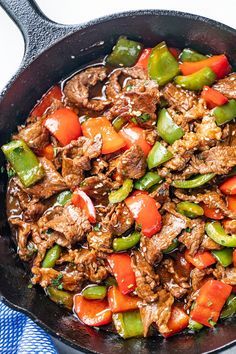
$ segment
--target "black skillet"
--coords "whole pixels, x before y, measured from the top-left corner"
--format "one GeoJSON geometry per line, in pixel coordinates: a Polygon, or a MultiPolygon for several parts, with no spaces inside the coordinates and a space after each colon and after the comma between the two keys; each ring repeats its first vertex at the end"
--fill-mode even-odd
{"type": "MultiPolygon", "coordinates": [[[[232,64],[236,67],[236,30],[211,20],[194,15],[172,11],[149,10],[130,12],[108,16],[82,25],[66,26],[55,23],[51,21],[43,15],[33,1],[27,0],[0,0],[3,7],[20,28],[24,36],[26,48],[24,57],[19,70],[9,83],[0,97],[0,145],[7,142],[17,125],[23,123],[29,112],[34,104],[48,88],[83,65],[110,52],[111,49],[119,35],[127,35],[131,38],[142,40],[146,46],[152,46],[164,39],[169,45],[181,48],[189,46],[204,53],[226,53],[232,64]]],[[[27,270],[17,257],[14,246],[11,240],[5,212],[5,192],[7,179],[5,174],[0,174],[1,207],[0,205],[0,290],[4,302],[12,307],[25,313],[51,334],[75,348],[88,352],[125,354],[132,353],[147,354],[154,353],[171,354],[175,353],[188,354],[196,354],[214,351],[233,345],[236,340],[236,319],[218,325],[216,329],[212,330],[207,329],[194,336],[190,334],[182,334],[166,340],[160,338],[138,339],[123,340],[116,335],[102,331],[97,331],[82,325],[71,315],[48,299],[39,288],[28,289],[29,276],[27,270]]],[[[0,155],[0,165],[4,165],[3,156],[0,155]]]]}

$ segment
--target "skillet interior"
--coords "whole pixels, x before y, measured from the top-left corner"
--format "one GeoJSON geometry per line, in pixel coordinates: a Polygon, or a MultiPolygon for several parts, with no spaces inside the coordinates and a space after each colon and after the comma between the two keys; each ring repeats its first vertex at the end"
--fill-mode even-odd
{"type": "MultiPolygon", "coordinates": [[[[49,87],[81,66],[109,52],[119,35],[127,35],[133,39],[142,39],[146,46],[152,46],[164,39],[169,45],[181,48],[189,46],[204,53],[220,53],[225,52],[229,57],[232,64],[236,65],[236,52],[233,46],[236,40],[236,31],[212,21],[199,17],[182,13],[153,10],[127,13],[108,17],[104,19],[98,20],[81,27],[74,33],[47,50],[28,66],[12,84],[3,97],[0,106],[0,144],[6,143],[17,124],[23,123],[34,103],[49,87]]],[[[0,270],[0,288],[4,301],[30,315],[36,322],[74,347],[87,351],[102,353],[131,353],[135,352],[148,354],[156,352],[165,353],[200,353],[212,351],[231,343],[236,339],[236,320],[227,321],[213,330],[205,330],[194,336],[187,334],[174,337],[165,342],[160,338],[138,339],[123,340],[112,334],[102,331],[98,332],[82,325],[64,310],[46,298],[39,288],[27,289],[28,281],[27,270],[17,257],[9,237],[10,233],[6,220],[4,200],[5,196],[6,176],[1,173],[0,178],[1,188],[0,225],[0,257],[1,261],[0,270]]],[[[0,159],[1,167],[4,163],[2,153],[0,159]]]]}

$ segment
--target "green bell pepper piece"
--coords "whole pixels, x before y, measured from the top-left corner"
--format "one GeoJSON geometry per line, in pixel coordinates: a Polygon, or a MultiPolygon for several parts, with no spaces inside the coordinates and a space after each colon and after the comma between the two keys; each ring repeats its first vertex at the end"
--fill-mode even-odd
{"type": "Polygon", "coordinates": [[[231,294],[233,295],[230,295],[226,302],[224,307],[221,313],[220,318],[223,319],[231,317],[236,313],[236,296],[235,294],[231,294]]]}
{"type": "Polygon", "coordinates": [[[127,123],[127,120],[123,117],[119,117],[115,118],[112,122],[112,124],[114,128],[117,132],[120,131],[123,126],[127,123]]]}
{"type": "Polygon", "coordinates": [[[19,177],[24,186],[28,187],[34,184],[38,181],[43,178],[45,173],[43,167],[36,156],[23,140],[14,140],[4,145],[1,148],[6,158],[10,163],[12,167],[19,177]]]}
{"type": "Polygon", "coordinates": [[[173,154],[168,150],[159,142],[157,141],[152,148],[148,155],[147,160],[148,168],[151,169],[160,165],[169,160],[173,157],[173,154]]]}
{"type": "Polygon", "coordinates": [[[72,194],[69,190],[68,190],[61,192],[57,197],[54,206],[58,205],[63,206],[68,202],[71,200],[72,194]]]}
{"type": "Polygon", "coordinates": [[[191,90],[195,91],[202,90],[205,85],[207,86],[211,86],[214,82],[216,78],[216,74],[208,67],[206,67],[192,74],[184,76],[180,75],[176,77],[175,78],[174,80],[177,85],[179,85],[185,89],[191,90]]]}
{"type": "Polygon", "coordinates": [[[112,203],[112,204],[121,202],[128,197],[133,188],[133,181],[130,179],[126,179],[123,183],[123,185],[117,190],[115,190],[110,193],[108,198],[110,203],[112,203]]]}
{"type": "Polygon", "coordinates": [[[190,218],[193,218],[204,215],[204,211],[202,207],[201,207],[197,204],[192,202],[184,201],[177,204],[177,211],[182,214],[190,218]]]}
{"type": "Polygon", "coordinates": [[[85,288],[82,292],[82,296],[87,299],[96,300],[101,300],[105,298],[107,293],[107,287],[105,286],[100,285],[96,285],[94,286],[90,286],[85,288]]]}
{"type": "Polygon", "coordinates": [[[112,316],[115,327],[119,335],[125,339],[127,338],[136,337],[142,337],[144,332],[143,326],[139,310],[134,310],[136,311],[130,311],[122,313],[117,313],[112,316]]]}
{"type": "Polygon", "coordinates": [[[59,290],[51,286],[49,286],[48,288],[47,286],[46,292],[52,301],[69,309],[72,309],[73,303],[73,294],[70,293],[62,290],[59,290]]]}
{"type": "Polygon", "coordinates": [[[172,252],[178,247],[179,243],[178,239],[176,237],[172,242],[172,244],[167,248],[163,251],[161,251],[165,254],[168,254],[172,252]]]}
{"type": "Polygon", "coordinates": [[[116,44],[113,48],[112,53],[107,57],[106,62],[111,65],[114,66],[121,66],[128,67],[133,66],[136,62],[140,54],[143,47],[144,46],[140,43],[132,40],[130,40],[125,37],[119,37],[119,38],[116,44]]]}
{"type": "Polygon", "coordinates": [[[140,237],[141,237],[140,233],[136,231],[135,231],[129,235],[125,237],[115,238],[113,241],[113,250],[117,252],[119,251],[123,251],[129,249],[133,247],[140,241],[140,237]]]}
{"type": "Polygon", "coordinates": [[[172,182],[172,186],[179,188],[186,189],[199,187],[210,181],[215,175],[214,173],[210,173],[206,174],[200,175],[188,180],[176,180],[172,182]]]}
{"type": "Polygon", "coordinates": [[[150,78],[156,80],[160,86],[162,86],[166,84],[174,78],[179,72],[179,66],[178,62],[175,58],[169,51],[167,47],[165,42],[160,42],[157,46],[153,48],[149,57],[148,64],[148,73],[150,78]]]}
{"type": "Polygon", "coordinates": [[[134,188],[140,190],[147,190],[153,186],[159,183],[162,179],[158,174],[159,173],[153,172],[147,172],[146,174],[134,183],[134,188]]]}
{"type": "Polygon", "coordinates": [[[226,267],[230,265],[233,261],[233,250],[230,248],[225,248],[221,250],[214,250],[211,252],[215,257],[220,264],[224,267],[226,267]]]}
{"type": "Polygon", "coordinates": [[[48,250],[42,263],[42,268],[53,268],[55,266],[56,262],[59,258],[61,253],[61,246],[60,246],[57,244],[55,244],[52,248],[48,250]]]}
{"type": "Polygon", "coordinates": [[[185,48],[181,53],[179,58],[181,61],[182,62],[195,62],[200,61],[208,58],[207,57],[207,56],[201,54],[196,51],[193,50],[189,48],[185,48]]]}
{"type": "Polygon", "coordinates": [[[207,234],[212,240],[221,245],[227,247],[236,247],[236,234],[230,235],[227,234],[219,222],[214,221],[212,222],[208,222],[205,227],[205,230],[207,234]]]}
{"type": "Polygon", "coordinates": [[[157,130],[162,139],[169,144],[173,144],[174,142],[182,137],[183,137],[184,133],[183,129],[176,124],[173,120],[168,112],[164,107],[160,112],[158,117],[157,126],[157,130]]]}
{"type": "Polygon", "coordinates": [[[218,126],[226,123],[236,118],[236,100],[234,99],[230,99],[229,102],[221,106],[214,108],[213,113],[216,119],[215,120],[218,126]]]}
{"type": "Polygon", "coordinates": [[[191,319],[190,318],[188,327],[190,330],[197,331],[201,330],[204,326],[200,323],[191,319]]]}

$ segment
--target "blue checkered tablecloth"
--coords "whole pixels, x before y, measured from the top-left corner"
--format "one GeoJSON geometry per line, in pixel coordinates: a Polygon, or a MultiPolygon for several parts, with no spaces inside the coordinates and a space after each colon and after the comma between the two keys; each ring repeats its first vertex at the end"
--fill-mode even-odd
{"type": "Polygon", "coordinates": [[[56,354],[58,353],[54,346],[50,337],[45,331],[36,325],[33,321],[23,314],[11,309],[1,302],[0,303],[0,353],[3,354],[56,354]]]}

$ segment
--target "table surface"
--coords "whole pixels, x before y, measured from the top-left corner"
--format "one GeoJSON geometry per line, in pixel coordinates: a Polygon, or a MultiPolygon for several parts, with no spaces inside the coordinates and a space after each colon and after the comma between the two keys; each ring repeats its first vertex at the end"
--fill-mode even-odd
{"type": "MultiPolygon", "coordinates": [[[[200,15],[219,21],[235,28],[235,24],[236,0],[225,0],[222,6],[220,2],[200,0],[196,1],[192,0],[183,0],[179,1],[173,0],[147,0],[143,1],[139,0],[133,0],[129,1],[125,0],[108,0],[86,0],[86,2],[81,2],[77,0],[38,0],[37,3],[40,8],[49,18],[56,22],[67,24],[83,23],[89,20],[113,13],[137,9],[166,9],[183,11],[200,15]]],[[[0,67],[5,69],[1,70],[0,79],[0,92],[8,81],[17,69],[22,59],[24,52],[24,42],[21,33],[15,24],[10,19],[0,6],[0,48],[5,48],[5,50],[1,50],[0,63],[0,67]]],[[[59,354],[79,354],[80,352],[73,349],[53,338],[53,340],[58,350],[59,354]]],[[[231,354],[235,353],[235,349],[229,349],[221,352],[225,354],[231,354]]]]}

